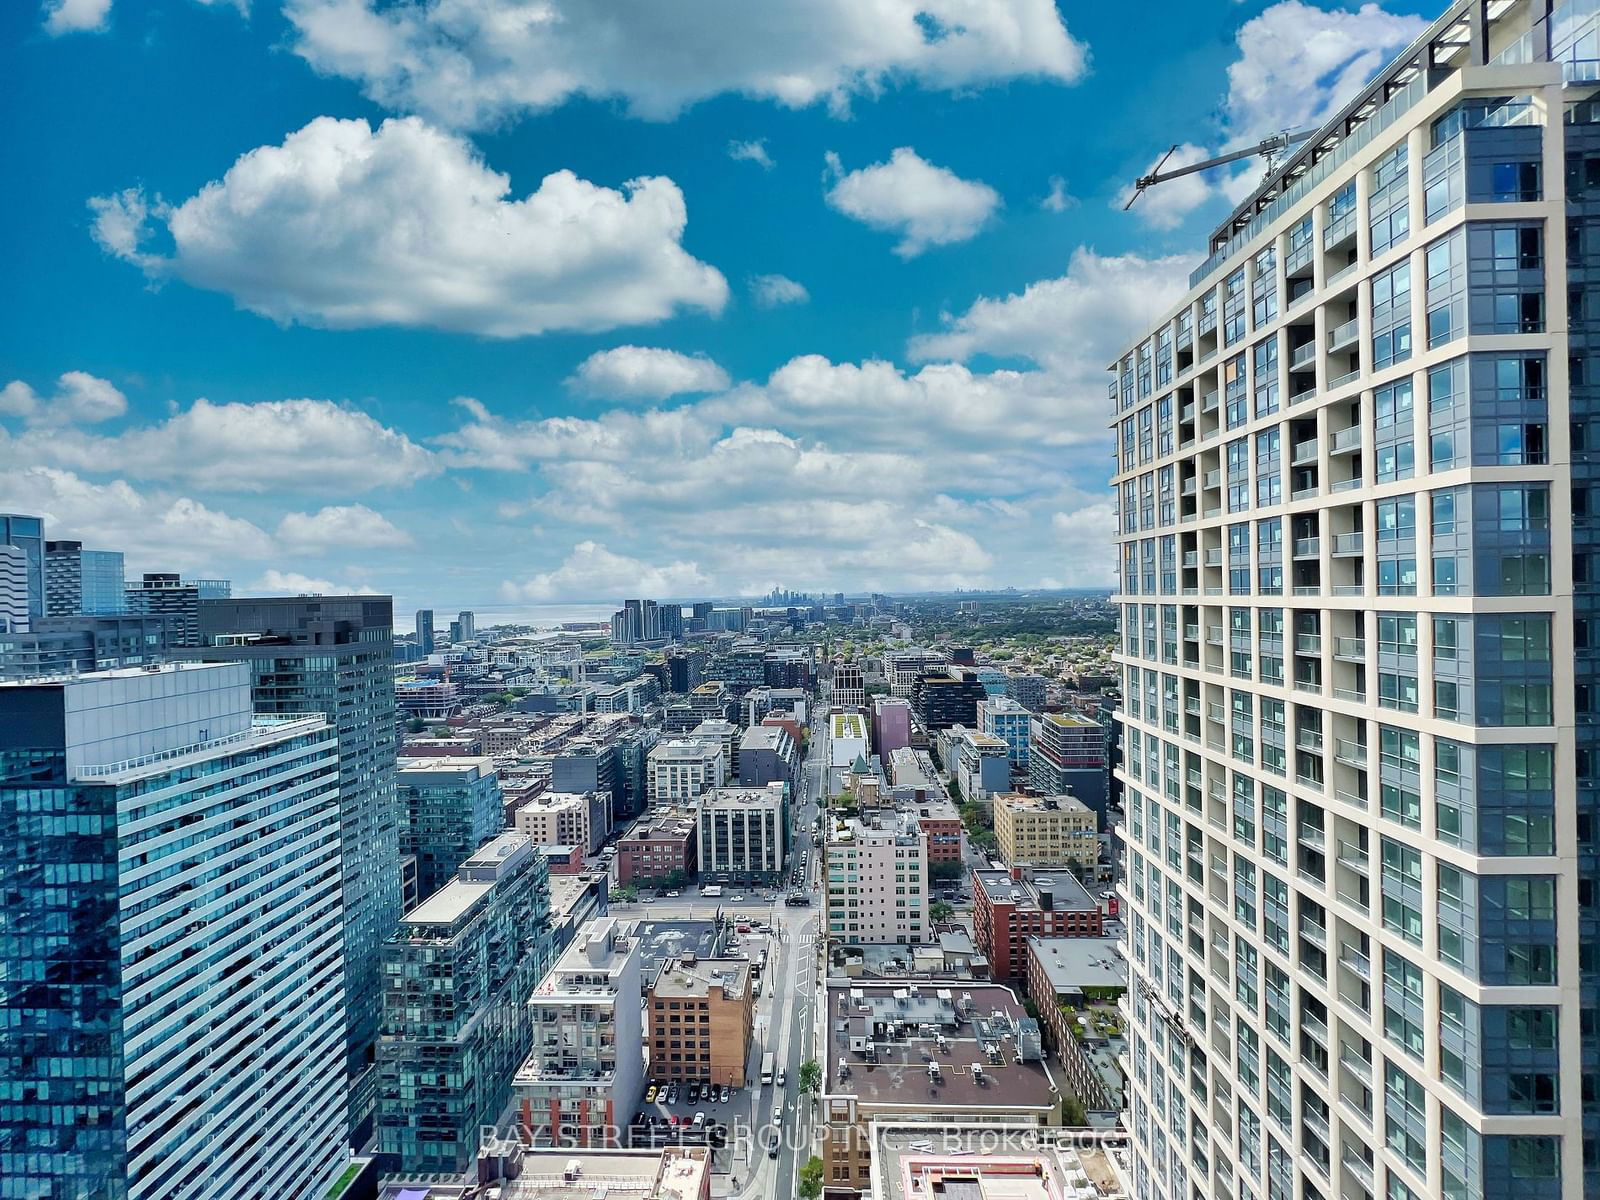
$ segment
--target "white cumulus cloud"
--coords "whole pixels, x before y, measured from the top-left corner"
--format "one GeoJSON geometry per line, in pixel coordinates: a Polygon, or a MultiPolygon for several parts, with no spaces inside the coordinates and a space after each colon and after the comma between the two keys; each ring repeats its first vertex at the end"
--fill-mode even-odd
{"type": "Polygon", "coordinates": [[[593,354],[580,363],[567,383],[574,390],[588,395],[630,399],[663,399],[679,394],[717,391],[729,386],[729,377],[721,367],[704,355],[688,355],[667,349],[625,345],[593,354]]]}
{"type": "Polygon", "coordinates": [[[231,296],[240,307],[277,321],[340,328],[382,326],[427,327],[507,339],[555,330],[593,331],[663,320],[686,308],[720,313],[729,291],[723,275],[682,249],[687,210],[678,186],[663,176],[634,179],[621,191],[598,186],[564,170],[551,173],[529,196],[511,200],[509,178],[488,168],[468,143],[414,118],[387,120],[374,131],[365,121],[319,117],[277,145],[244,153],[223,176],[178,205],[150,204],[138,189],[91,199],[96,240],[107,252],[139,266],[154,280],[174,279],[231,296]],[[164,226],[173,244],[170,255],[145,249],[153,222],[164,226]]]}
{"type": "Polygon", "coordinates": [[[792,304],[802,304],[809,301],[811,295],[801,283],[780,274],[762,274],[753,277],[749,284],[752,297],[759,308],[772,308],[792,304]]]}
{"type": "Polygon", "coordinates": [[[895,149],[888,161],[845,173],[837,154],[828,154],[829,169],[838,178],[825,196],[830,207],[876,229],[902,235],[893,252],[904,259],[917,256],[930,246],[956,243],[975,237],[1001,203],[999,193],[982,182],[962,179],[951,171],[926,162],[910,146],[895,149]]]}
{"type": "Polygon", "coordinates": [[[383,486],[402,486],[440,470],[433,454],[399,431],[386,426],[364,412],[323,400],[293,399],[255,403],[215,403],[202,398],[158,423],[130,428],[114,436],[98,436],[82,430],[32,428],[12,438],[0,427],[0,465],[42,463],[96,473],[112,467],[133,478],[181,482],[202,489],[241,492],[296,490],[349,492],[383,486]]]}
{"type": "Polygon", "coordinates": [[[112,0],[48,0],[44,6],[44,28],[52,37],[74,32],[100,32],[108,27],[112,0]]]}
{"type": "Polygon", "coordinates": [[[375,511],[362,504],[341,506],[326,506],[314,513],[289,512],[280,520],[276,534],[280,546],[287,551],[318,554],[337,549],[376,549],[405,547],[413,544],[414,538],[375,511]]]}
{"type": "Polygon", "coordinates": [[[379,590],[365,583],[352,584],[312,577],[296,572],[269,568],[248,589],[254,595],[339,595],[376,594],[379,590]]]}
{"type": "Polygon", "coordinates": [[[508,580],[501,584],[501,595],[507,602],[542,602],[556,600],[590,600],[627,595],[678,596],[705,589],[709,582],[695,561],[675,561],[658,565],[613,552],[595,541],[582,541],[575,545],[561,565],[548,572],[539,573],[520,583],[508,580]]]}
{"type": "Polygon", "coordinates": [[[1086,51],[1066,30],[1054,0],[696,0],[669,4],[644,0],[288,0],[284,12],[294,28],[293,49],[320,72],[354,79],[376,103],[460,127],[483,127],[562,104],[572,97],[621,98],[635,116],[663,120],[700,101],[722,93],[739,93],[797,108],[823,101],[843,113],[854,96],[874,96],[890,83],[907,82],[931,89],[961,90],[1023,77],[1075,82],[1085,70],[1086,51]]]}
{"type": "Polygon", "coordinates": [[[13,380],[0,390],[0,416],[20,417],[31,424],[65,424],[101,422],[121,416],[128,410],[125,396],[112,383],[81,371],[67,371],[58,378],[54,393],[42,397],[25,381],[13,380]]]}

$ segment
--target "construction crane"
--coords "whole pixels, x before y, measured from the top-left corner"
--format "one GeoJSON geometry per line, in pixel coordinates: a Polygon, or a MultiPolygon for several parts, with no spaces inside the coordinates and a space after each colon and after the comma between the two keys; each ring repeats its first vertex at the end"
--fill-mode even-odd
{"type": "Polygon", "coordinates": [[[1254,146],[1163,172],[1161,168],[1178,148],[1176,144],[1169,148],[1152,172],[1135,180],[1133,193],[1124,206],[1124,212],[1131,207],[1145,189],[1160,183],[1258,155],[1266,157],[1270,171],[1274,155],[1309,138],[1315,130],[1303,130],[1298,132],[1281,131],[1264,139],[1254,146]]]}

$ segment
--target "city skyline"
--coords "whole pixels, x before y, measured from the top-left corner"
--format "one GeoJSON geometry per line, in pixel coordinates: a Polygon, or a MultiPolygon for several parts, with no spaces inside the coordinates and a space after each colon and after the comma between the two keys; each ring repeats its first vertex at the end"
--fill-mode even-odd
{"type": "MultiPolygon", "coordinates": [[[[1125,339],[1167,305],[1205,230],[1260,168],[1156,191],[1122,214],[1121,191],[1175,140],[1187,157],[1316,119],[1421,27],[1414,2],[1345,9],[1254,2],[1203,14],[1181,4],[1133,40],[1112,13],[1017,0],[987,6],[958,33],[906,50],[911,11],[890,7],[857,30],[826,5],[790,61],[736,23],[721,53],[618,77],[579,21],[564,52],[581,66],[570,87],[536,95],[491,71],[446,104],[420,45],[414,75],[387,78],[329,48],[331,3],[149,6],[79,0],[0,14],[1,54],[19,110],[52,114],[16,140],[16,164],[35,185],[7,196],[8,256],[31,288],[0,339],[0,508],[45,514],[56,537],[127,549],[129,576],[156,569],[234,579],[241,593],[372,590],[396,596],[396,607],[553,603],[628,595],[759,594],[826,561],[833,585],[859,591],[1109,582],[1104,369],[1125,339]],[[401,211],[393,186],[455,247],[468,277],[402,247],[361,213],[401,211]],[[545,205],[615,222],[609,248],[575,250],[570,271],[546,263],[545,205]],[[1127,102],[1151,55],[1198,104],[1147,110],[1127,102]],[[249,255],[274,264],[262,279],[240,268],[249,255]],[[440,297],[470,276],[459,304],[440,297]]],[[[680,51],[694,46],[688,28],[663,35],[680,51]]]]}

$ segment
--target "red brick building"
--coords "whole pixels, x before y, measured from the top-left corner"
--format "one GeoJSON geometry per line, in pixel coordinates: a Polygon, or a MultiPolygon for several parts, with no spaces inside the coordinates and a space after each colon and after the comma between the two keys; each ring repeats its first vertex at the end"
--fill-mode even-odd
{"type": "Polygon", "coordinates": [[[698,871],[696,828],[694,819],[686,814],[647,812],[617,844],[617,877],[619,885],[653,885],[677,874],[685,881],[693,879],[698,871]]]}
{"type": "Polygon", "coordinates": [[[974,939],[978,948],[988,959],[995,980],[1021,980],[1025,976],[1028,937],[1053,937],[1103,937],[1103,920],[1099,904],[1068,870],[1036,874],[1029,878],[1020,870],[972,870],[974,939]]]}

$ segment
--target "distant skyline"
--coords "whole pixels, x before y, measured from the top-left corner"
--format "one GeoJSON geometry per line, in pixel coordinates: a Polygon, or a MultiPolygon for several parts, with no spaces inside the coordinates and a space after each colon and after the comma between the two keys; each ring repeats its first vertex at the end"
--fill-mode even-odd
{"type": "Polygon", "coordinates": [[[369,590],[394,594],[398,610],[596,601],[600,596],[751,595],[818,573],[853,591],[1111,582],[1107,363],[1178,296],[1211,228],[1260,175],[1259,163],[1154,189],[1124,214],[1123,190],[1174,143],[1182,162],[1318,121],[1422,26],[1434,4],[1155,3],[1135,30],[1116,6],[1006,0],[855,5],[843,0],[787,0],[731,8],[715,30],[667,20],[646,0],[608,0],[635,44],[616,45],[590,6],[552,0],[568,19],[507,42],[506,0],[481,0],[447,29],[415,0],[25,1],[0,10],[11,187],[0,198],[0,243],[13,283],[0,333],[0,510],[44,513],[52,536],[125,551],[130,578],[151,569],[233,579],[238,593],[369,590]]]}

